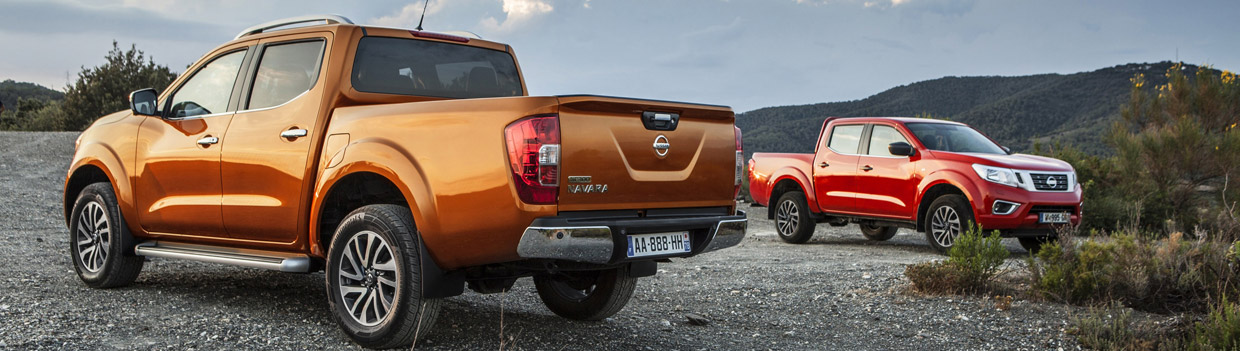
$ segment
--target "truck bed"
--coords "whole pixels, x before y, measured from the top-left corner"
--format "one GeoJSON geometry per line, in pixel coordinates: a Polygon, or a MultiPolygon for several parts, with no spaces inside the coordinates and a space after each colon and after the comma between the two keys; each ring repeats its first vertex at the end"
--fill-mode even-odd
{"type": "Polygon", "coordinates": [[[811,153],[754,153],[751,158],[750,164],[750,194],[754,202],[764,206],[769,205],[770,187],[775,186],[770,182],[771,178],[791,174],[799,174],[807,177],[812,175],[812,165],[815,155],[811,153]]]}

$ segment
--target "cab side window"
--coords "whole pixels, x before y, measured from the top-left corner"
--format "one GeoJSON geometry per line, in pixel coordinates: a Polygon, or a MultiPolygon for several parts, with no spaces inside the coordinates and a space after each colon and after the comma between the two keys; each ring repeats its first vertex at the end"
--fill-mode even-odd
{"type": "Polygon", "coordinates": [[[225,112],[228,106],[231,93],[245,54],[245,50],[240,50],[217,58],[199,70],[174,93],[169,111],[169,117],[178,118],[197,116],[225,112]]]}
{"type": "Polygon", "coordinates": [[[313,87],[319,74],[324,45],[324,41],[320,40],[266,46],[260,60],[246,109],[258,109],[280,105],[292,100],[313,87]]]}
{"type": "Polygon", "coordinates": [[[874,125],[871,131],[867,154],[873,156],[896,156],[889,153],[888,145],[897,142],[908,142],[895,128],[883,125],[874,125]]]}
{"type": "Polygon", "coordinates": [[[857,154],[864,125],[839,125],[832,128],[831,134],[828,146],[830,148],[838,153],[847,154],[857,154]]]}

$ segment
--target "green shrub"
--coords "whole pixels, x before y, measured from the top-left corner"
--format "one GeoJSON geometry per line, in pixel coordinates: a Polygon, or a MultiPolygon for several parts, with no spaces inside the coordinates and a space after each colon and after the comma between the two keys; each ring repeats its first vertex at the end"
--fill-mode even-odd
{"type": "Polygon", "coordinates": [[[1163,313],[1170,312],[1205,312],[1211,303],[1225,296],[1236,296],[1240,291],[1240,262],[1234,253],[1238,247],[1204,239],[1185,240],[1182,234],[1175,233],[1166,238],[1148,241],[1131,234],[1123,234],[1085,239],[1066,238],[1044,246],[1037,256],[1029,259],[1027,267],[1030,271],[1031,285],[1036,294],[1050,300],[1078,304],[1093,304],[1115,302],[1144,311],[1163,313]]]}
{"type": "Polygon", "coordinates": [[[1204,321],[1196,323],[1191,335],[1186,342],[1187,349],[1196,350],[1240,350],[1240,304],[1232,303],[1224,300],[1206,316],[1204,321]]]}
{"type": "Polygon", "coordinates": [[[958,237],[948,253],[948,259],[944,261],[926,262],[907,266],[905,274],[910,280],[916,290],[927,293],[945,294],[960,293],[977,293],[989,291],[991,283],[998,273],[1009,253],[1002,243],[997,231],[988,236],[983,236],[981,228],[969,230],[958,237]]]}
{"type": "Polygon", "coordinates": [[[1132,320],[1132,310],[1120,308],[1091,308],[1085,315],[1072,317],[1073,328],[1068,332],[1075,335],[1080,343],[1087,348],[1097,350],[1140,350],[1153,349],[1153,342],[1145,338],[1150,336],[1134,332],[1134,324],[1132,320]]]}

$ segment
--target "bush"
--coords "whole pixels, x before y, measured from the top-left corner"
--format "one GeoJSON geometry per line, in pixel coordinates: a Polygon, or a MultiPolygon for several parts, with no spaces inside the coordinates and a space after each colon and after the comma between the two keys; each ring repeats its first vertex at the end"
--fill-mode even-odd
{"type": "Polygon", "coordinates": [[[947,260],[921,263],[907,266],[905,274],[911,281],[915,290],[927,293],[945,294],[960,293],[977,293],[990,291],[992,282],[1009,253],[1002,243],[997,231],[988,236],[983,236],[981,227],[967,231],[959,236],[949,251],[947,260]]]}
{"type": "Polygon", "coordinates": [[[1240,349],[1240,304],[1232,303],[1224,300],[1206,316],[1206,320],[1197,323],[1186,343],[1186,349],[1195,350],[1235,350],[1240,349]]]}
{"type": "Polygon", "coordinates": [[[1078,304],[1093,304],[1115,302],[1144,311],[1155,312],[1202,312],[1207,310],[1213,301],[1240,293],[1240,262],[1235,253],[1238,247],[1204,239],[1185,240],[1179,232],[1164,239],[1146,240],[1131,234],[1119,234],[1106,237],[1079,239],[1064,237],[1057,242],[1046,245],[1037,256],[1028,260],[1032,289],[1039,295],[1050,300],[1078,304]]]}

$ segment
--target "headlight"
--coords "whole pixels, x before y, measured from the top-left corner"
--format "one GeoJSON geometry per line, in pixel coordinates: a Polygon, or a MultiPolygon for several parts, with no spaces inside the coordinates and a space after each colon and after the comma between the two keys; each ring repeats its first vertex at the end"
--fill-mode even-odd
{"type": "Polygon", "coordinates": [[[1019,187],[1016,174],[1010,169],[983,165],[977,164],[973,164],[972,167],[981,178],[988,181],[1015,187],[1019,187]]]}

